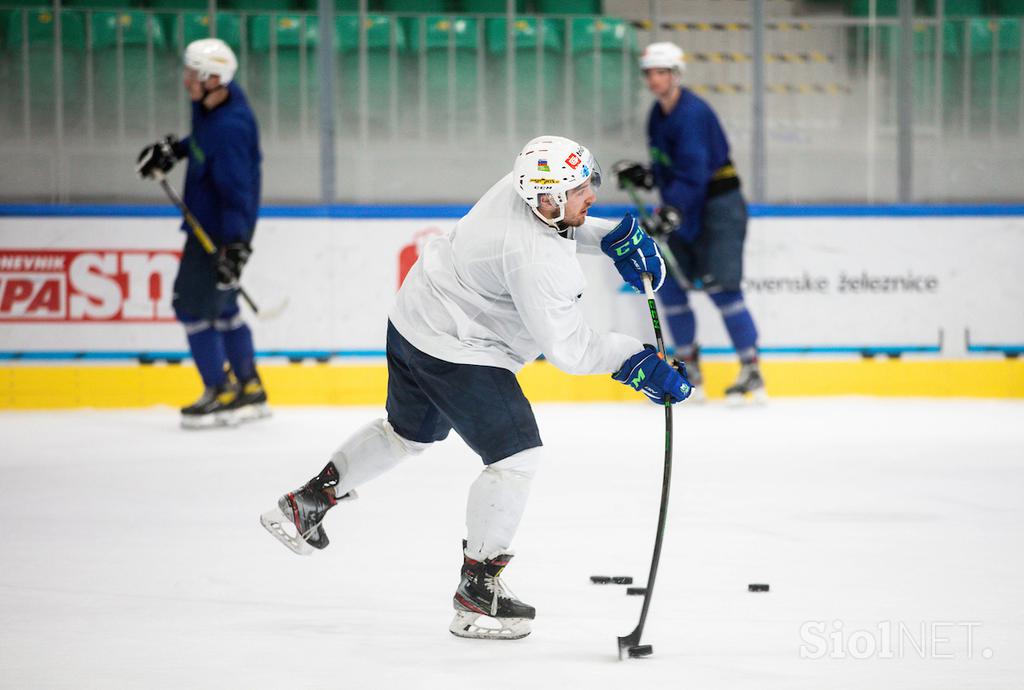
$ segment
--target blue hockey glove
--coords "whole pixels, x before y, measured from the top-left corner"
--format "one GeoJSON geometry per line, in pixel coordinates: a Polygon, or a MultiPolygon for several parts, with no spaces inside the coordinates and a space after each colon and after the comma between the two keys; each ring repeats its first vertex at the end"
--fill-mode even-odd
{"type": "Polygon", "coordinates": [[[653,403],[663,405],[667,394],[672,403],[682,402],[690,395],[692,388],[686,376],[685,364],[674,360],[671,364],[667,363],[653,346],[646,344],[645,349],[627,359],[619,370],[612,375],[613,379],[645,394],[653,403]]]}
{"type": "Polygon", "coordinates": [[[612,259],[623,280],[638,292],[643,293],[644,289],[641,274],[646,272],[651,274],[653,291],[657,291],[662,285],[664,278],[664,264],[657,245],[639,224],[633,215],[627,212],[620,223],[601,240],[601,250],[612,259]]]}

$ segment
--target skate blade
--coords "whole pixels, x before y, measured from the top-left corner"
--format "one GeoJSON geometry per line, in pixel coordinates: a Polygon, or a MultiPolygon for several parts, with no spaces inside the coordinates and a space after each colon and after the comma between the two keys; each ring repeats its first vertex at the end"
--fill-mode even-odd
{"type": "Polygon", "coordinates": [[[757,406],[764,405],[768,402],[768,397],[765,389],[761,388],[749,393],[742,394],[740,393],[727,394],[726,399],[727,405],[731,407],[757,406]]]}
{"type": "Polygon", "coordinates": [[[291,535],[284,527],[285,523],[294,530],[292,523],[277,507],[260,515],[260,522],[267,531],[293,552],[299,555],[311,555],[314,549],[296,533],[291,535]]]}
{"type": "Polygon", "coordinates": [[[455,636],[469,639],[510,640],[522,639],[532,632],[529,619],[521,618],[506,618],[500,619],[469,611],[457,611],[449,628],[450,632],[455,636]]]}
{"type": "Polygon", "coordinates": [[[235,412],[235,423],[240,424],[255,421],[262,419],[269,418],[272,414],[269,406],[265,403],[260,403],[245,406],[237,409],[235,412]]]}
{"type": "Polygon", "coordinates": [[[199,430],[230,427],[237,425],[238,421],[232,412],[219,412],[217,413],[202,415],[190,415],[181,417],[181,428],[191,430],[199,430]]]}

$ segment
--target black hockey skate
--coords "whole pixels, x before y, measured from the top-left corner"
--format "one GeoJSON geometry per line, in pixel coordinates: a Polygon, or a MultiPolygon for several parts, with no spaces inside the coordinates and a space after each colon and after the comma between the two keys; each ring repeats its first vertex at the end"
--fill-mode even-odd
{"type": "Polygon", "coordinates": [[[455,636],[482,639],[520,639],[530,634],[530,621],[535,618],[535,608],[518,600],[501,580],[501,573],[511,558],[512,554],[499,554],[479,562],[465,556],[461,574],[461,581],[452,601],[456,612],[449,629],[455,636]]]}
{"type": "Polygon", "coordinates": [[[691,402],[706,402],[706,397],[700,361],[700,345],[694,344],[690,349],[688,354],[681,354],[677,358],[685,364],[687,376],[692,388],[692,392],[689,399],[691,402]]]}
{"type": "Polygon", "coordinates": [[[226,381],[220,386],[215,388],[207,387],[196,402],[188,406],[181,408],[181,427],[188,429],[200,429],[233,425],[235,421],[235,412],[232,404],[236,397],[235,391],[230,382],[226,381]]]}
{"type": "Polygon", "coordinates": [[[271,413],[267,403],[267,395],[259,378],[255,376],[238,386],[238,392],[230,406],[235,415],[235,423],[252,421],[269,417],[271,413]]]}
{"type": "Polygon", "coordinates": [[[339,478],[334,462],[330,462],[320,473],[300,488],[281,497],[276,508],[262,514],[260,518],[261,524],[276,538],[296,554],[309,555],[316,549],[323,549],[329,544],[329,540],[321,524],[326,512],[341,500],[351,500],[357,497],[355,491],[348,492],[340,499],[335,498],[334,487],[338,484],[339,478]]]}
{"type": "Polygon", "coordinates": [[[749,395],[755,402],[762,403],[767,402],[767,396],[763,379],[757,361],[742,364],[739,375],[735,383],[727,388],[725,392],[729,403],[734,404],[741,404],[749,395]]]}

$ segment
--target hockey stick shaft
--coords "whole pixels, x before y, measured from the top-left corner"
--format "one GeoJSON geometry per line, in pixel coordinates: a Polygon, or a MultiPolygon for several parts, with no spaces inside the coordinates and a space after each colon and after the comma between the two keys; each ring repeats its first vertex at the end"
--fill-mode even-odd
{"type": "MultiPolygon", "coordinates": [[[[694,288],[686,277],[670,247],[667,243],[663,243],[657,238],[652,236],[659,249],[663,259],[669,271],[679,284],[688,289],[694,288]]],[[[622,183],[641,218],[647,225],[653,226],[652,218],[641,200],[634,184],[628,180],[623,179],[622,183]]]]}
{"type": "MultiPolygon", "coordinates": [[[[209,236],[184,202],[159,169],[154,175],[167,196],[182,214],[186,222],[207,254],[212,255],[217,254],[217,249],[209,236]]],[[[259,315],[259,309],[253,300],[241,285],[237,285],[237,290],[254,314],[259,315]]]]}
{"type": "MultiPolygon", "coordinates": [[[[629,648],[639,644],[646,621],[653,592],[661,553],[666,523],[671,481],[672,457],[672,408],[670,398],[666,395],[664,400],[665,416],[665,448],[663,476],[659,516],[650,569],[639,621],[636,627],[629,635],[618,638],[619,654],[620,660],[629,648]]],[[[645,272],[642,276],[647,300],[658,349],[662,357],[666,357],[665,348],[650,275],[645,272]]]]}

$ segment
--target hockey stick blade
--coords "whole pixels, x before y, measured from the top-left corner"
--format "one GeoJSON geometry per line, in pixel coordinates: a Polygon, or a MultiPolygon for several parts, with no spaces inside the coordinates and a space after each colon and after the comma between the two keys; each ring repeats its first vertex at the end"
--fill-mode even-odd
{"type": "Polygon", "coordinates": [[[285,311],[286,311],[290,303],[290,298],[286,295],[280,302],[270,307],[265,308],[261,308],[258,312],[254,312],[258,320],[262,322],[273,320],[277,318],[285,311]]]}

